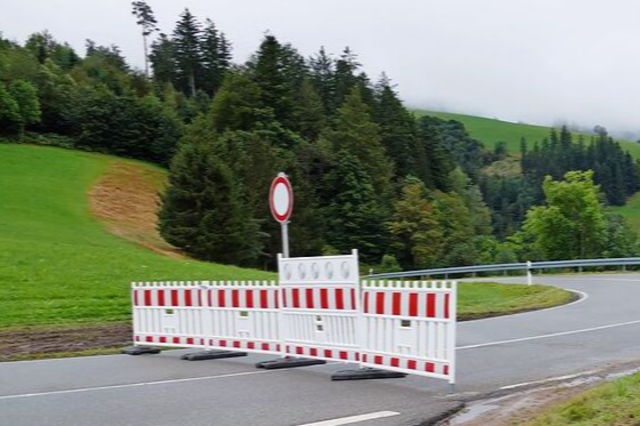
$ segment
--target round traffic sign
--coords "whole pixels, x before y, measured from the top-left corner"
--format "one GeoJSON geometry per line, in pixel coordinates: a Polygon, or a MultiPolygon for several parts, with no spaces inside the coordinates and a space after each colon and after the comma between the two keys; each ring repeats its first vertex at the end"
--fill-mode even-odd
{"type": "Polygon", "coordinates": [[[293,193],[291,185],[287,177],[284,173],[279,173],[272,183],[270,193],[270,206],[273,217],[279,222],[284,223],[288,221],[291,215],[293,207],[293,193]]]}

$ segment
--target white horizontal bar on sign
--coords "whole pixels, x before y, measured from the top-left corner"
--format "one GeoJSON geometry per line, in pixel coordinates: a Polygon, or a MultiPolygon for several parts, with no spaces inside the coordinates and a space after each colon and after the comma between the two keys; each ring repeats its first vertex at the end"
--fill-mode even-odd
{"type": "Polygon", "coordinates": [[[393,319],[394,320],[404,320],[426,322],[451,323],[455,321],[452,319],[436,318],[428,317],[410,316],[392,315],[384,314],[366,313],[361,314],[367,318],[393,319]]]}

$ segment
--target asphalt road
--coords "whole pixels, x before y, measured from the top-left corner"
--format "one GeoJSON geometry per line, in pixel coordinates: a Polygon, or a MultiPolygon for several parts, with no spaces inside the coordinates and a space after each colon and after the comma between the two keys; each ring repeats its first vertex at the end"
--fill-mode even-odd
{"type": "Polygon", "coordinates": [[[458,333],[458,368],[456,393],[451,395],[445,382],[415,377],[374,381],[330,382],[331,373],[346,368],[342,363],[288,370],[257,370],[252,364],[270,357],[254,356],[225,360],[194,362],[180,361],[181,351],[169,351],[160,355],[135,357],[122,355],[0,364],[0,426],[115,426],[120,425],[163,426],[335,426],[346,424],[361,426],[416,426],[459,405],[459,400],[495,391],[518,388],[532,382],[604,368],[619,363],[640,360],[640,275],[543,276],[535,281],[583,292],[582,300],[567,306],[505,317],[460,323],[458,333]]]}

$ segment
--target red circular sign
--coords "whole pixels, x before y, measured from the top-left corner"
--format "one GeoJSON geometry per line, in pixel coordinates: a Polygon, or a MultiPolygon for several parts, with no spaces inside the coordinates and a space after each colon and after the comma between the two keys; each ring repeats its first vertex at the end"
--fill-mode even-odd
{"type": "Polygon", "coordinates": [[[287,177],[284,173],[280,173],[274,180],[271,185],[269,201],[273,217],[279,222],[283,223],[288,221],[291,215],[293,207],[293,191],[290,183],[287,177]]]}

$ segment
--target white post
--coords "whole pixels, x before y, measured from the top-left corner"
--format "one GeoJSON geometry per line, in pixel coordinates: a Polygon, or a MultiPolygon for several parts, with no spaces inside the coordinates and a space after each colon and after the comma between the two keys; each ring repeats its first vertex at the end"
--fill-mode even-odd
{"type": "Polygon", "coordinates": [[[457,313],[458,285],[457,281],[452,281],[450,285],[451,287],[451,294],[449,302],[449,312],[450,316],[448,326],[448,330],[449,334],[447,343],[448,347],[448,358],[450,362],[449,369],[450,377],[449,375],[450,393],[455,394],[456,372],[456,341],[457,313]]]}
{"type": "Polygon", "coordinates": [[[288,225],[288,221],[284,222],[283,222],[281,226],[282,230],[282,236],[283,256],[285,258],[289,258],[289,246],[288,225]]]}
{"type": "Polygon", "coordinates": [[[531,261],[527,261],[527,281],[528,285],[532,285],[533,284],[532,269],[532,265],[531,261]]]}

